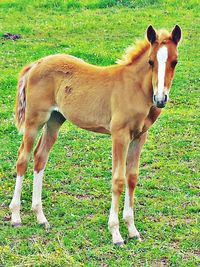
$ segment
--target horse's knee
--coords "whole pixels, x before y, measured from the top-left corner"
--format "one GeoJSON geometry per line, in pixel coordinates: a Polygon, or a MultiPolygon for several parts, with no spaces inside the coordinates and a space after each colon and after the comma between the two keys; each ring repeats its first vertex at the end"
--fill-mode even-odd
{"type": "Polygon", "coordinates": [[[136,173],[129,173],[127,179],[128,177],[128,183],[129,191],[134,191],[135,188],[137,183],[138,174],[136,173]]]}
{"type": "Polygon", "coordinates": [[[39,154],[39,156],[36,152],[34,159],[34,170],[38,173],[42,170],[44,169],[46,162],[46,158],[43,154],[39,154]]]}
{"type": "Polygon", "coordinates": [[[19,158],[16,165],[17,173],[18,175],[23,176],[27,169],[28,163],[28,158],[26,157],[23,157],[19,158]]]}
{"type": "Polygon", "coordinates": [[[126,179],[118,177],[114,177],[113,180],[113,186],[112,188],[113,192],[119,195],[121,195],[122,191],[123,193],[124,185],[124,180],[126,179]]]}

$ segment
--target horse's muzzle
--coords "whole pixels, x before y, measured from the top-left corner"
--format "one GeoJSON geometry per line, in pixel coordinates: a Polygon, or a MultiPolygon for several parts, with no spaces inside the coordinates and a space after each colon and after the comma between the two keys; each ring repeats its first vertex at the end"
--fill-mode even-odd
{"type": "Polygon", "coordinates": [[[155,94],[153,97],[153,101],[156,107],[160,108],[164,108],[166,104],[168,101],[168,96],[166,93],[162,99],[159,99],[155,94]]]}

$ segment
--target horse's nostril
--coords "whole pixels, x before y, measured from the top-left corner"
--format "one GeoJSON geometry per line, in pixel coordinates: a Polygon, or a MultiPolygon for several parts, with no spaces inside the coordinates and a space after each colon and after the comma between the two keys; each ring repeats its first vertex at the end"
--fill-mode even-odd
{"type": "Polygon", "coordinates": [[[154,95],[153,98],[154,102],[156,102],[156,95],[154,95]]]}
{"type": "Polygon", "coordinates": [[[165,102],[166,104],[167,100],[167,95],[165,95],[164,103],[165,102]]]}

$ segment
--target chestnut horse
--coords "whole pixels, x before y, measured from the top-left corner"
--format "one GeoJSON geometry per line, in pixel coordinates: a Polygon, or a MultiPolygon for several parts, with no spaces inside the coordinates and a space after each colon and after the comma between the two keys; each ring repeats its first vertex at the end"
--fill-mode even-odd
{"type": "Polygon", "coordinates": [[[144,40],[129,48],[123,58],[117,64],[105,67],[95,66],[87,63],[82,60],[72,56],[63,54],[54,55],[45,57],[25,67],[20,74],[16,103],[16,123],[19,131],[24,131],[23,139],[18,154],[18,159],[16,165],[17,173],[16,184],[13,198],[9,207],[12,213],[12,225],[17,226],[21,225],[20,210],[22,183],[23,179],[35,140],[39,130],[44,126],[44,131],[34,151],[34,173],[33,186],[32,207],[36,215],[38,223],[48,227],[48,222],[43,212],[41,196],[42,192],[42,181],[49,152],[57,138],[59,129],[65,120],[69,120],[81,128],[95,132],[111,134],[112,138],[112,201],[108,223],[114,245],[122,245],[124,241],[119,231],[119,222],[118,218],[119,200],[125,183],[126,187],[123,217],[127,225],[130,238],[134,237],[141,238],[134,224],[133,203],[133,197],[138,175],[139,161],[141,150],[146,139],[148,129],[160,115],[161,111],[169,99],[169,93],[177,61],[177,47],[181,37],[181,29],[177,24],[170,34],[167,30],[156,31],[152,26],[148,27],[144,40]]]}

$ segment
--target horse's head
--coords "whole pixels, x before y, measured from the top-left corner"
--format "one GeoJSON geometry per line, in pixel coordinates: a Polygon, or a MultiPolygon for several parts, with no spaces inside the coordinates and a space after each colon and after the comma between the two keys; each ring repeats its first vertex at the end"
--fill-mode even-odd
{"type": "Polygon", "coordinates": [[[163,108],[169,99],[169,92],[172,82],[174,75],[176,65],[178,61],[177,57],[178,57],[177,47],[179,42],[181,38],[181,29],[177,24],[170,34],[165,30],[161,30],[157,32],[152,26],[149,26],[147,30],[147,38],[151,45],[150,53],[149,58],[149,63],[152,69],[152,75],[153,97],[153,102],[158,108],[163,108]]]}

